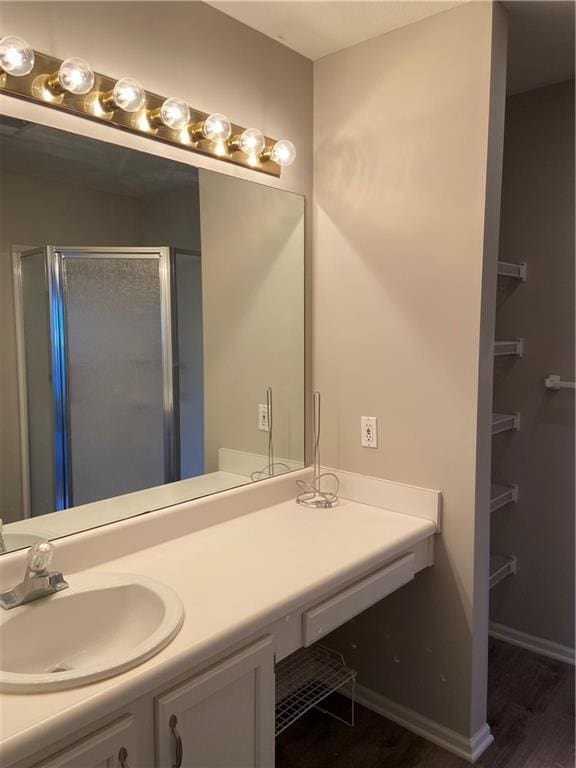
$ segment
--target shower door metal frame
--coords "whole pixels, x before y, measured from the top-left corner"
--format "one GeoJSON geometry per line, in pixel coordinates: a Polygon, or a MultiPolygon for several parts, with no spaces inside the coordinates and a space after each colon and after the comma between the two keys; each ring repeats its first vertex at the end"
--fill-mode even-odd
{"type": "Polygon", "coordinates": [[[175,306],[172,300],[171,259],[170,247],[67,247],[47,246],[47,259],[50,302],[51,349],[54,405],[54,453],[56,504],[56,510],[73,507],[71,430],[69,407],[69,363],[66,330],[66,292],[64,263],[66,259],[152,259],[158,261],[159,273],[163,392],[164,483],[170,483],[180,478],[178,399],[176,395],[177,378],[173,375],[178,364],[174,317],[175,306]]]}
{"type": "MultiPolygon", "coordinates": [[[[48,273],[48,263],[47,250],[45,246],[31,246],[13,245],[11,249],[16,339],[16,344],[20,437],[21,481],[22,505],[22,519],[29,519],[32,515],[31,495],[32,497],[30,462],[30,441],[28,403],[28,376],[26,360],[26,342],[24,324],[24,312],[22,259],[32,256],[42,256],[44,265],[45,277],[48,273]]],[[[52,431],[54,428],[54,416],[52,407],[51,411],[52,431]]],[[[47,318],[49,325],[51,312],[48,305],[47,318]]],[[[54,402],[51,396],[50,400],[53,407],[54,402]]],[[[50,338],[46,341],[50,345],[50,338]]],[[[56,500],[52,498],[53,505],[56,500]]]]}

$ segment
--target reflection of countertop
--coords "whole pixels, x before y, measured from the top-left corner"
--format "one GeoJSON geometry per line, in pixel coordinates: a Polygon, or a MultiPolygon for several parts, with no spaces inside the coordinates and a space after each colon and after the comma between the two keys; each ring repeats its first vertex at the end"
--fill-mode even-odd
{"type": "Polygon", "coordinates": [[[157,510],[252,482],[249,477],[222,471],[214,472],[104,500],[7,524],[5,528],[6,534],[27,533],[47,538],[58,537],[135,516],[153,510],[157,510]]]}
{"type": "MultiPolygon", "coordinates": [[[[186,616],[182,629],[170,645],[142,665],[116,677],[80,688],[44,694],[0,696],[1,734],[0,746],[4,765],[31,754],[162,685],[262,631],[273,631],[270,625],[306,605],[310,605],[416,546],[427,552],[437,525],[430,519],[413,516],[409,498],[404,514],[343,499],[334,509],[314,510],[300,506],[292,499],[94,566],[90,571],[136,573],[153,577],[174,588],[184,603],[186,616]]],[[[286,497],[293,496],[293,480],[286,476],[286,497]]],[[[140,523],[136,520],[129,523],[136,531],[140,523]]],[[[240,489],[236,494],[249,494],[250,489],[240,489]]],[[[74,573],[65,575],[73,586],[74,573]]]]}

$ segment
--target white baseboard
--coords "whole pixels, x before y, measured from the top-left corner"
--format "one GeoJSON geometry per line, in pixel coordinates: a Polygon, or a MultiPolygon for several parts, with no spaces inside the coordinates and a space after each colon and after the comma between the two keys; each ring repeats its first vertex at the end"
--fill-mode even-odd
{"type": "Polygon", "coordinates": [[[356,684],[356,701],[360,704],[433,743],[469,762],[475,762],[492,743],[494,739],[486,722],[470,739],[422,715],[411,709],[401,706],[378,693],[364,686],[356,684]]]}
{"type": "Polygon", "coordinates": [[[563,662],[571,665],[575,665],[575,649],[554,642],[546,639],[531,635],[501,624],[490,622],[490,626],[489,630],[490,636],[508,643],[563,662]]]}

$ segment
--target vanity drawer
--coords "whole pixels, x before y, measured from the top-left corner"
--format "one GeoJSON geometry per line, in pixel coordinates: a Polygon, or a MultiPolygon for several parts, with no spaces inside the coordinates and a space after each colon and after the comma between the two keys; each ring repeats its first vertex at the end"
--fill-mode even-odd
{"type": "Polygon", "coordinates": [[[328,600],[304,612],[303,617],[303,640],[304,646],[309,646],[333,630],[413,579],[415,572],[415,558],[412,552],[397,560],[367,577],[357,582],[328,600]]]}
{"type": "Polygon", "coordinates": [[[129,765],[136,765],[137,745],[137,724],[135,718],[128,715],[114,723],[84,738],[45,761],[35,764],[32,768],[88,768],[124,768],[129,765]]]}

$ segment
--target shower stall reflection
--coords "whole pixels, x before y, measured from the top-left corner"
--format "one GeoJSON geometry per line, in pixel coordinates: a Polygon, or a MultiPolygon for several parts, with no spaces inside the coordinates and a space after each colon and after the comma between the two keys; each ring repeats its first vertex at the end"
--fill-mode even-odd
{"type": "Polygon", "coordinates": [[[19,379],[21,393],[24,478],[23,518],[40,515],[200,475],[204,472],[202,285],[200,253],[165,247],[101,247],[63,248],[48,246],[40,248],[14,248],[13,256],[16,279],[19,379]]]}

